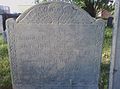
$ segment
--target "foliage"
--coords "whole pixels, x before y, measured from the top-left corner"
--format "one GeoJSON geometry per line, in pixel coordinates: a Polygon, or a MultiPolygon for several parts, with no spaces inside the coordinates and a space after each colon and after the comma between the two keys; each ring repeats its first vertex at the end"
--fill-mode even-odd
{"type": "Polygon", "coordinates": [[[40,3],[40,0],[35,0],[34,3],[36,4],[40,3]]]}
{"type": "Polygon", "coordinates": [[[35,5],[36,4],[39,4],[41,2],[47,2],[47,0],[34,0],[35,5]]]}
{"type": "Polygon", "coordinates": [[[104,9],[110,11],[110,12],[114,10],[114,5],[112,4],[108,4],[111,2],[108,0],[73,0],[74,3],[87,11],[92,17],[96,17],[96,16],[100,11],[104,9]]]}

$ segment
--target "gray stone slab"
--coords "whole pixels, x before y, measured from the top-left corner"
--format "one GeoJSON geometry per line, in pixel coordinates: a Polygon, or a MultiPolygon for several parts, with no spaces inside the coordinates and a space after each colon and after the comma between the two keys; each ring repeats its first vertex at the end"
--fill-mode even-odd
{"type": "Polygon", "coordinates": [[[91,17],[84,11],[71,4],[62,2],[47,2],[49,3],[45,3],[37,5],[33,7],[24,13],[15,21],[13,19],[9,19],[7,22],[8,39],[9,47],[9,51],[11,66],[13,86],[13,89],[98,89],[98,82],[100,70],[101,54],[103,38],[104,27],[104,23],[100,20],[95,20],[91,17]]]}
{"type": "Polygon", "coordinates": [[[111,59],[110,74],[109,85],[109,89],[120,89],[120,1],[118,0],[116,0],[115,5],[115,16],[114,20],[115,18],[114,23],[113,35],[112,48],[111,59]]]}
{"type": "Polygon", "coordinates": [[[4,32],[3,31],[3,22],[2,15],[0,15],[0,33],[4,32]]]}

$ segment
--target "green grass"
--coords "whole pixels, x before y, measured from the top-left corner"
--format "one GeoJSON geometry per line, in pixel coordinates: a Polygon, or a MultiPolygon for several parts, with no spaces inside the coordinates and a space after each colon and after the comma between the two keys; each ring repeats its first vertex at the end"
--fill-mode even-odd
{"type": "MultiPolygon", "coordinates": [[[[108,85],[109,68],[110,60],[110,53],[111,49],[110,51],[111,46],[112,36],[112,32],[111,28],[106,28],[105,32],[104,41],[103,47],[102,58],[101,71],[100,84],[99,82],[100,89],[107,89],[108,85]]],[[[7,45],[8,44],[4,43],[2,36],[0,34],[0,89],[11,89],[11,85],[10,70],[8,58],[8,54],[7,45]]]]}
{"type": "Polygon", "coordinates": [[[8,58],[8,54],[7,45],[3,40],[1,33],[0,35],[0,89],[11,89],[11,82],[10,69],[8,58]]]}
{"type": "Polygon", "coordinates": [[[108,83],[109,77],[110,63],[110,57],[112,42],[112,28],[110,28],[106,27],[105,32],[103,45],[102,58],[101,71],[100,84],[100,89],[108,89],[108,83]]]}

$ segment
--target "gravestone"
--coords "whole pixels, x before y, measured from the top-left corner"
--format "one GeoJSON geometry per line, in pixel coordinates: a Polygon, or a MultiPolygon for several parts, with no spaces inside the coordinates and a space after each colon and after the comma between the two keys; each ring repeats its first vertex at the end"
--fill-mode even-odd
{"type": "Polygon", "coordinates": [[[4,32],[3,31],[3,22],[2,15],[0,15],[0,33],[4,32]]]}
{"type": "Polygon", "coordinates": [[[120,1],[118,0],[116,0],[115,5],[115,15],[114,19],[115,17],[114,24],[113,37],[112,44],[112,48],[111,59],[110,72],[109,85],[109,89],[120,89],[120,1]]]}
{"type": "Polygon", "coordinates": [[[113,17],[109,17],[107,21],[107,26],[112,28],[113,26],[113,20],[114,18],[113,17]]]}
{"type": "Polygon", "coordinates": [[[98,89],[98,84],[101,59],[102,41],[103,43],[104,22],[101,20],[97,20],[93,19],[90,15],[83,10],[69,3],[61,2],[46,2],[48,3],[44,3],[37,5],[36,5],[29,9],[25,12],[15,21],[13,19],[9,19],[7,22],[8,39],[9,47],[9,53],[10,57],[13,86],[13,89],[98,89]]]}

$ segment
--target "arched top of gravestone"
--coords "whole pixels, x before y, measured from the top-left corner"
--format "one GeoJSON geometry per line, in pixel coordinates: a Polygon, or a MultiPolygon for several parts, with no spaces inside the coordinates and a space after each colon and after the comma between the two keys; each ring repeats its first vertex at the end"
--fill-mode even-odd
{"type": "Polygon", "coordinates": [[[96,21],[95,20],[95,19],[90,16],[87,12],[79,8],[72,4],[64,2],[45,2],[47,3],[42,3],[34,6],[27,10],[27,11],[20,15],[16,21],[18,23],[31,23],[46,24],[90,24],[96,21]]]}

